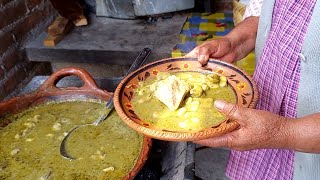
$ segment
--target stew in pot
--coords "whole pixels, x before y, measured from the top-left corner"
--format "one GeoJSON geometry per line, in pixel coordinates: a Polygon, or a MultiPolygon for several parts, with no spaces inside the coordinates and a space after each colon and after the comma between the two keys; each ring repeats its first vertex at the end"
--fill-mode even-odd
{"type": "Polygon", "coordinates": [[[50,103],[26,110],[18,114],[6,117],[0,120],[0,158],[0,179],[106,179],[123,179],[134,166],[138,158],[142,148],[143,136],[128,128],[120,119],[115,110],[109,115],[108,119],[97,126],[88,126],[80,128],[73,132],[68,141],[67,149],[69,153],[78,159],[71,161],[63,158],[60,154],[59,150],[61,141],[69,130],[79,124],[92,123],[102,116],[106,110],[105,106],[106,102],[102,102],[95,100],[88,101],[74,101],[50,103]]]}

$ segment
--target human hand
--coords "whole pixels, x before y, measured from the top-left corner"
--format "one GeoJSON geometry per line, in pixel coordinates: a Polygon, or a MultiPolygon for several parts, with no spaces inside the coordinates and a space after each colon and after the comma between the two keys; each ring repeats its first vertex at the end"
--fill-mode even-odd
{"type": "Polygon", "coordinates": [[[245,57],[254,49],[256,41],[257,30],[258,28],[259,17],[254,16],[247,18],[239,24],[226,35],[220,38],[208,41],[194,48],[191,52],[186,55],[186,57],[190,57],[197,58],[199,62],[203,65],[207,63],[209,58],[213,58],[221,60],[230,63],[232,63],[245,57]]]}
{"type": "Polygon", "coordinates": [[[266,111],[252,109],[248,108],[244,108],[237,105],[228,103],[221,101],[215,101],[215,105],[218,110],[229,118],[236,121],[240,124],[239,128],[231,132],[221,136],[203,140],[195,141],[195,143],[211,147],[227,147],[231,149],[238,150],[248,150],[266,148],[280,148],[287,147],[286,145],[288,136],[286,130],[286,124],[289,119],[266,111]]]}
{"type": "Polygon", "coordinates": [[[184,57],[190,57],[197,58],[201,65],[205,65],[208,62],[209,58],[214,58],[222,60],[230,63],[234,61],[235,57],[235,53],[234,53],[230,39],[226,37],[223,37],[223,38],[211,40],[204,43],[196,47],[184,57]]]}

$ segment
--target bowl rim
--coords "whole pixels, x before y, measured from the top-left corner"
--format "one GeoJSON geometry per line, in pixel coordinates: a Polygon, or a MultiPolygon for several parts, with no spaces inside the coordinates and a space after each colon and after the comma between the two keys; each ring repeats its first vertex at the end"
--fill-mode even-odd
{"type": "MultiPolygon", "coordinates": [[[[115,108],[118,113],[120,117],[128,126],[132,128],[136,131],[152,138],[163,140],[172,141],[189,141],[200,140],[218,136],[231,131],[239,127],[239,123],[233,120],[227,119],[214,128],[207,128],[199,131],[193,132],[182,132],[160,131],[155,129],[151,129],[140,125],[131,120],[131,118],[124,112],[120,102],[120,94],[123,88],[127,81],[132,79],[134,74],[148,67],[152,67],[153,65],[158,64],[164,63],[168,61],[176,60],[181,61],[185,60],[192,61],[192,60],[197,61],[197,58],[181,57],[176,58],[167,58],[155,61],[147,64],[143,66],[126,76],[119,84],[116,89],[114,93],[114,102],[115,108]]],[[[258,92],[257,86],[255,82],[252,77],[238,67],[230,63],[224,62],[220,60],[216,59],[209,59],[208,63],[222,64],[225,66],[231,67],[242,74],[251,84],[253,94],[251,102],[248,104],[248,108],[254,108],[256,105],[259,97],[258,92]]],[[[198,67],[201,67],[200,62],[198,67]]]]}

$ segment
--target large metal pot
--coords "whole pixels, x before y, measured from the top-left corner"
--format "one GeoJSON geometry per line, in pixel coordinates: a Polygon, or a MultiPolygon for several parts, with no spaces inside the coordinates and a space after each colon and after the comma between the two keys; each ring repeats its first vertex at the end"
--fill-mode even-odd
{"type": "MultiPolygon", "coordinates": [[[[89,73],[82,69],[78,68],[64,68],[54,73],[34,92],[17,97],[11,99],[0,103],[0,118],[10,114],[18,113],[28,108],[32,107],[51,101],[77,100],[96,99],[108,101],[113,93],[108,92],[98,88],[95,82],[89,73]],[[80,78],[83,82],[83,87],[75,87],[59,88],[55,85],[63,78],[68,76],[76,76],[80,78]]],[[[148,155],[151,145],[151,138],[144,137],[143,141],[143,145],[141,150],[140,155],[135,165],[131,171],[123,179],[133,179],[142,167],[147,159],[148,155]]],[[[0,121],[0,126],[3,127],[9,124],[11,122],[6,122],[0,121]]]]}

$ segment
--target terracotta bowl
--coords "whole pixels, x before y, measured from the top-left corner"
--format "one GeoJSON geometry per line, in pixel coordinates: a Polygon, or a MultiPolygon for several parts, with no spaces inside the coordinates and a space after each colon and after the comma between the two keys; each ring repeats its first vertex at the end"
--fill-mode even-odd
{"type": "Polygon", "coordinates": [[[231,64],[216,60],[210,60],[204,68],[193,58],[170,58],[151,63],[144,66],[130,74],[126,78],[121,81],[114,94],[114,101],[115,107],[119,115],[126,124],[135,130],[147,136],[161,140],[176,141],[188,141],[204,139],[221,135],[236,129],[239,125],[237,122],[227,119],[223,121],[220,125],[204,129],[194,132],[186,132],[172,131],[156,127],[146,122],[135,114],[134,108],[131,102],[134,95],[134,89],[138,87],[138,83],[149,78],[154,78],[160,72],[194,71],[206,73],[213,72],[226,76],[229,84],[233,89],[236,95],[236,101],[238,105],[245,107],[254,108],[258,98],[258,94],[255,82],[243,71],[231,64]]]}
{"type": "MultiPolygon", "coordinates": [[[[15,97],[7,101],[0,102],[0,118],[8,115],[18,113],[26,109],[47,103],[47,102],[56,101],[62,102],[70,100],[78,100],[97,99],[105,101],[109,101],[113,93],[102,90],[96,84],[94,80],[88,72],[82,69],[78,68],[64,68],[54,73],[34,92],[17,97],[15,97]],[[58,88],[56,85],[61,79],[68,76],[76,76],[80,78],[83,82],[83,87],[74,87],[58,88]]],[[[145,136],[143,139],[141,151],[139,156],[134,166],[131,170],[123,179],[128,180],[134,178],[141,169],[146,161],[151,147],[152,142],[150,138],[145,136]]],[[[10,123],[5,121],[0,121],[0,127],[4,127],[10,123]]]]}

